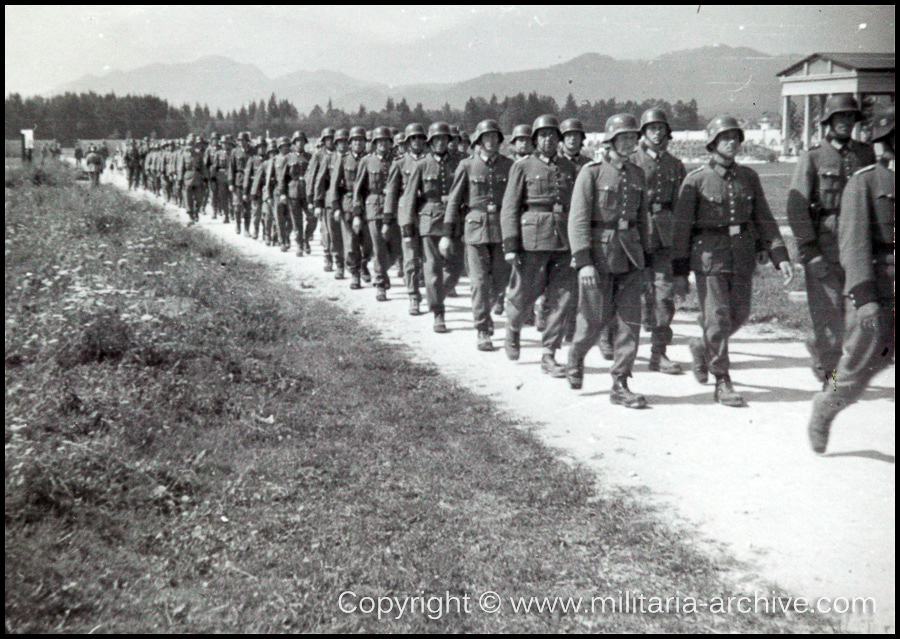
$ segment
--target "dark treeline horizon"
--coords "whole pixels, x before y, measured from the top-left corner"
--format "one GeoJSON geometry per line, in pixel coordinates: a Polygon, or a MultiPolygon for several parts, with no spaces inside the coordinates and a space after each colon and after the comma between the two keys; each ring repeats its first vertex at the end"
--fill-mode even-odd
{"type": "Polygon", "coordinates": [[[249,130],[254,135],[286,135],[301,129],[311,138],[318,137],[324,127],[347,128],[358,125],[370,129],[382,124],[402,129],[412,121],[428,125],[436,121],[445,121],[471,133],[480,120],[494,118],[506,133],[519,123],[530,124],[539,115],[551,113],[562,118],[580,118],[588,131],[602,131],[606,119],[616,113],[628,112],[637,116],[650,107],[660,107],[668,111],[673,130],[698,130],[705,124],[698,113],[696,100],[670,102],[658,99],[619,102],[615,99],[577,102],[571,93],[561,107],[552,96],[522,93],[499,100],[495,95],[488,99],[471,96],[462,110],[446,104],[439,109],[425,109],[420,102],[412,109],[404,98],[398,101],[389,97],[381,111],[368,110],[364,105],[351,112],[334,108],[330,100],[324,109],[317,104],[306,114],[300,113],[293,104],[272,94],[268,100],[260,100],[226,112],[219,109],[214,112],[206,105],[176,107],[156,96],[117,95],[82,92],[48,97],[36,96],[24,98],[19,93],[12,93],[5,99],[6,139],[18,138],[21,129],[34,128],[37,139],[55,139],[64,144],[72,144],[76,139],[179,138],[191,133],[208,136],[213,132],[223,134],[249,130]]]}

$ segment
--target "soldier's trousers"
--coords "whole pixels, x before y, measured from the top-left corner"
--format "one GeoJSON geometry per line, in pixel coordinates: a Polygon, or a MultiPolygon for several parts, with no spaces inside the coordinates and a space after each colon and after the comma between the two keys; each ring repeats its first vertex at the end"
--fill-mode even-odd
{"type": "Polygon", "coordinates": [[[220,211],[220,207],[218,197],[219,190],[218,189],[216,179],[210,179],[207,181],[210,201],[213,213],[214,220],[220,211]]]}
{"type": "Polygon", "coordinates": [[[127,173],[128,189],[135,189],[138,185],[138,170],[134,167],[127,167],[127,173]]]}
{"type": "Polygon", "coordinates": [[[216,182],[217,196],[216,198],[219,204],[220,210],[224,215],[226,223],[230,221],[231,215],[231,194],[229,193],[227,181],[224,179],[217,179],[216,182]]]}
{"type": "Polygon", "coordinates": [[[163,176],[162,180],[163,182],[163,189],[165,197],[167,201],[172,201],[172,189],[173,183],[169,176],[163,176]]]}
{"type": "Polygon", "coordinates": [[[823,272],[822,277],[807,268],[805,278],[808,303],[813,327],[813,346],[821,365],[816,367],[819,378],[823,380],[830,377],[840,360],[844,329],[844,299],[843,295],[844,279],[843,270],[839,264],[825,261],[821,266],[823,272]]]}
{"type": "Polygon", "coordinates": [[[244,201],[242,193],[236,190],[233,194],[233,209],[236,227],[236,231],[240,233],[243,225],[244,230],[249,233],[251,218],[251,206],[249,201],[244,201]]]}
{"type": "Polygon", "coordinates": [[[363,223],[363,227],[359,233],[354,232],[352,226],[352,218],[348,220],[344,215],[341,219],[341,247],[343,251],[343,262],[342,262],[335,257],[338,267],[344,264],[354,278],[359,277],[365,246],[370,240],[368,228],[363,223]]]}
{"type": "Polygon", "coordinates": [[[673,341],[673,333],[671,326],[674,316],[675,310],[673,276],[671,251],[667,249],[661,249],[651,254],[649,267],[646,271],[646,282],[643,292],[643,303],[646,310],[651,328],[651,353],[666,354],[666,347],[673,341]]]}
{"type": "Polygon", "coordinates": [[[329,208],[325,208],[322,220],[322,239],[325,263],[335,265],[339,268],[343,267],[345,251],[342,226],[343,221],[334,219],[334,211],[329,208]]]}
{"type": "Polygon", "coordinates": [[[304,214],[305,204],[303,200],[299,198],[288,198],[288,208],[292,227],[298,250],[298,254],[302,251],[306,235],[304,229],[304,214]]]}
{"type": "Polygon", "coordinates": [[[100,185],[99,184],[100,173],[96,171],[92,171],[89,173],[91,185],[95,187],[100,185]]]}
{"type": "Polygon", "coordinates": [[[265,199],[262,204],[263,228],[263,232],[264,240],[270,245],[277,243],[277,225],[275,219],[275,207],[274,202],[270,199],[265,199]]]}
{"type": "Polygon", "coordinates": [[[750,314],[752,289],[752,271],[743,273],[695,274],[700,307],[700,322],[703,333],[703,341],[709,372],[718,378],[729,373],[728,338],[746,322],[750,314]]]}
{"type": "Polygon", "coordinates": [[[461,277],[466,271],[465,244],[461,238],[451,238],[451,251],[450,255],[445,261],[444,282],[444,286],[447,290],[455,288],[461,277]]]}
{"type": "Polygon", "coordinates": [[[613,377],[625,376],[630,378],[637,353],[640,336],[641,312],[641,295],[645,282],[644,270],[635,270],[621,274],[598,273],[598,287],[583,287],[579,281],[579,300],[575,332],[569,356],[570,362],[583,362],[587,353],[599,340],[603,331],[612,325],[614,333],[613,363],[610,371],[613,377]]]}
{"type": "MultiPolygon", "coordinates": [[[[417,300],[421,300],[419,280],[423,278],[422,263],[422,256],[423,250],[421,238],[417,235],[410,238],[402,243],[404,279],[409,297],[417,300]]],[[[395,223],[391,226],[397,226],[395,223]]]]}
{"type": "Polygon", "coordinates": [[[544,293],[547,310],[547,326],[542,334],[542,342],[545,352],[554,353],[560,346],[562,341],[566,316],[570,311],[576,280],[575,272],[571,264],[572,256],[568,251],[544,251],[534,252],[528,251],[521,254],[519,262],[512,267],[506,299],[507,329],[517,332],[521,330],[527,313],[539,296],[544,293]]]}
{"type": "Polygon", "coordinates": [[[274,206],[275,210],[275,217],[278,243],[283,247],[290,246],[291,219],[288,201],[283,201],[277,200],[274,206]]]}
{"type": "Polygon", "coordinates": [[[252,234],[255,239],[259,237],[262,213],[262,201],[258,199],[253,199],[250,204],[251,210],[251,222],[252,234]]]}
{"type": "Polygon", "coordinates": [[[313,209],[304,203],[305,212],[304,212],[306,224],[304,234],[305,244],[310,245],[317,227],[318,219],[313,209]]]}
{"type": "Polygon", "coordinates": [[[424,262],[423,267],[426,291],[426,300],[431,312],[438,315],[443,315],[445,311],[444,301],[446,292],[445,273],[445,267],[453,273],[454,278],[458,281],[460,275],[463,259],[445,260],[439,251],[440,236],[423,236],[422,242],[424,262]]]}
{"type": "Polygon", "coordinates": [[[386,241],[381,233],[382,220],[378,219],[367,222],[374,260],[374,287],[390,288],[390,282],[388,270],[395,262],[401,254],[399,227],[394,224],[390,225],[388,238],[386,241]]]}
{"type": "Polygon", "coordinates": [[[192,184],[183,186],[184,194],[184,198],[189,216],[191,220],[196,222],[199,218],[199,214],[202,204],[202,187],[198,184],[192,184]]]}
{"type": "Polygon", "coordinates": [[[477,245],[465,244],[465,254],[472,291],[472,305],[475,329],[479,331],[492,331],[493,327],[491,316],[491,311],[494,301],[502,296],[510,278],[511,266],[505,261],[502,243],[477,245]]]}

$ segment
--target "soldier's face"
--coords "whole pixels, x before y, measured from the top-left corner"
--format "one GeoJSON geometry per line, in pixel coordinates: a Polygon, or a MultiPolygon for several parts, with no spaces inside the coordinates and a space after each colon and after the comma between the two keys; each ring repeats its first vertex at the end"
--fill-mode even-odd
{"type": "Polygon", "coordinates": [[[633,153],[636,147],[638,139],[638,135],[635,133],[621,133],[616,135],[612,143],[614,149],[617,154],[623,157],[628,157],[633,153]]]}
{"type": "Polygon", "coordinates": [[[480,138],[480,144],[485,152],[492,155],[499,150],[500,142],[500,137],[498,133],[492,131],[483,134],[480,138]]]}
{"type": "Polygon", "coordinates": [[[347,139],[342,139],[335,142],[335,146],[338,152],[343,154],[347,152],[349,145],[347,139]]]}
{"type": "Polygon", "coordinates": [[[531,139],[526,137],[518,137],[514,142],[515,149],[517,153],[522,154],[528,154],[532,152],[533,148],[531,139]]]}
{"type": "Polygon", "coordinates": [[[850,136],[856,121],[855,116],[851,113],[835,113],[830,120],[830,125],[835,135],[839,138],[849,138],[850,136]]]}
{"type": "Polygon", "coordinates": [[[350,147],[352,152],[357,155],[361,154],[365,149],[365,142],[366,144],[365,138],[355,137],[350,140],[350,147]]]}
{"type": "Polygon", "coordinates": [[[741,144],[741,133],[737,130],[730,130],[717,135],[715,149],[716,153],[726,159],[733,160],[739,152],[741,144]]]}
{"type": "Polygon", "coordinates": [[[416,135],[409,138],[407,142],[410,147],[414,153],[419,154],[424,150],[426,143],[426,138],[420,135],[416,135]]]}
{"type": "Polygon", "coordinates": [[[668,127],[663,123],[659,122],[655,122],[647,125],[644,129],[644,136],[653,148],[659,148],[663,146],[668,136],[668,127]]]}
{"type": "Polygon", "coordinates": [[[287,155],[290,149],[290,145],[284,144],[278,147],[278,149],[280,154],[283,155],[287,155]]]}
{"type": "Polygon", "coordinates": [[[443,135],[438,135],[433,137],[430,144],[434,153],[438,154],[442,154],[446,152],[450,141],[449,136],[443,135]]]}
{"type": "Polygon", "coordinates": [[[583,145],[584,137],[582,133],[575,131],[566,133],[563,137],[563,143],[567,153],[574,154],[580,153],[583,145]]]}
{"type": "Polygon", "coordinates": [[[382,138],[376,141],[375,145],[376,147],[376,151],[379,155],[383,155],[390,151],[393,144],[391,140],[382,138]]]}
{"type": "Polygon", "coordinates": [[[326,148],[330,151],[334,149],[335,147],[335,143],[333,137],[328,137],[323,139],[323,143],[326,148]]]}
{"type": "Polygon", "coordinates": [[[535,147],[540,153],[548,157],[554,155],[559,142],[559,135],[555,129],[546,128],[538,131],[535,136],[536,140],[535,147]]]}

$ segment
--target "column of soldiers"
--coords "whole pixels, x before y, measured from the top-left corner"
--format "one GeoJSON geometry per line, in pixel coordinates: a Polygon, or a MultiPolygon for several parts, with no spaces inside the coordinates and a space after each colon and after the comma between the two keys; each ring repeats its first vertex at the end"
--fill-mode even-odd
{"type": "MultiPolygon", "coordinates": [[[[167,141],[131,143],[124,157],[131,189],[140,185],[186,207],[193,223],[210,203],[213,218],[235,219],[236,230],[289,252],[293,241],[298,256],[308,255],[315,228],[320,227],[325,269],[357,290],[373,280],[367,266],[372,259],[377,300],[388,300],[389,268],[399,265],[412,315],[420,314],[422,286],[435,333],[446,333],[445,301],[465,271],[470,278],[477,350],[493,351],[494,315],[506,314],[504,350],[509,360],[519,360],[522,327],[533,320],[542,335],[542,372],[582,388],[585,356],[595,344],[611,362],[611,403],[631,408],[645,408],[647,399],[629,388],[643,323],[650,334],[649,371],[682,374],[682,366],[668,358],[676,296],[688,294],[688,273],[694,273],[699,301],[701,337],[690,341],[692,373],[702,385],[714,378],[713,400],[728,407],[746,405],[730,378],[729,338],[749,319],[754,268],[766,254],[789,285],[794,269],[756,172],[736,162],[745,133],[730,116],[715,117],[707,127],[708,162],[690,172],[666,150],[673,134],[665,111],[650,108],[640,119],[621,113],[608,118],[596,160],[581,155],[586,133],[580,121],[547,115],[514,127],[509,139],[513,157],[499,154],[505,135],[493,119],[479,123],[471,139],[446,123],[409,124],[403,133],[386,127],[323,130],[317,148],[309,155],[303,132],[271,141],[240,133],[235,147],[230,136],[167,141]],[[564,342],[571,342],[565,364],[555,358],[564,342]]],[[[859,396],[870,378],[893,359],[893,107],[876,117],[874,149],[849,137],[862,112],[851,96],[833,96],[825,106],[825,141],[800,158],[786,208],[804,268],[814,334],[808,341],[814,373],[825,389],[815,399],[809,434],[814,451],[824,452],[833,416],[859,396]]]]}

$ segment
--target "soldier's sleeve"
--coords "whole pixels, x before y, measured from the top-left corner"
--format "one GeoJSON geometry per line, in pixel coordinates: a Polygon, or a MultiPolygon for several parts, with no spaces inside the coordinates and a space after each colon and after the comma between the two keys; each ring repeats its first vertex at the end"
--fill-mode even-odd
{"type": "Polygon", "coordinates": [[[183,182],[185,173],[186,165],[184,154],[179,154],[176,165],[176,174],[178,182],[183,182]]]}
{"type": "Polygon", "coordinates": [[[859,308],[867,303],[878,301],[872,257],[872,239],[868,197],[866,192],[864,175],[856,174],[850,178],[842,194],[838,228],[839,255],[840,263],[845,272],[845,292],[851,299],[855,307],[859,308]]]}
{"type": "Polygon", "coordinates": [[[758,175],[755,171],[747,168],[753,191],[753,219],[757,232],[757,236],[762,242],[774,266],[778,270],[780,263],[789,261],[789,255],[777,223],[774,218],[770,209],[758,175]]]}
{"type": "Polygon", "coordinates": [[[467,201],[468,195],[468,162],[462,161],[458,166],[454,175],[454,180],[449,195],[444,217],[443,234],[448,237],[457,237],[460,233],[462,222],[460,212],[461,206],[467,201]]]}
{"type": "Polygon", "coordinates": [[[387,179],[385,191],[384,218],[384,223],[387,224],[391,223],[396,219],[398,210],[398,203],[402,182],[402,176],[401,165],[403,160],[401,156],[392,163],[387,179]]]}
{"type": "Polygon", "coordinates": [[[267,167],[265,162],[263,162],[258,166],[254,176],[250,194],[255,198],[261,194],[260,190],[263,183],[263,177],[267,167]]]}
{"type": "Polygon", "coordinates": [[[804,264],[817,257],[822,255],[816,241],[816,235],[810,212],[811,200],[817,177],[809,152],[804,152],[798,162],[793,177],[787,200],[787,215],[789,224],[796,240],[800,259],[804,264]]]}
{"type": "Polygon", "coordinates": [[[692,229],[696,218],[696,213],[699,202],[699,194],[697,180],[688,174],[682,183],[673,213],[673,271],[675,275],[687,275],[689,268],[688,260],[690,256],[692,229]]]}
{"type": "Polygon", "coordinates": [[[344,174],[341,156],[336,154],[330,170],[327,179],[324,172],[319,178],[322,184],[316,188],[317,198],[320,190],[325,190],[325,194],[323,198],[326,206],[332,210],[340,208],[342,190],[346,188],[344,184],[344,174]],[[327,181],[327,189],[325,183],[327,181]]]}
{"type": "MultiPolygon", "coordinates": [[[[651,252],[651,230],[652,226],[651,219],[652,214],[646,182],[646,174],[644,174],[641,192],[641,205],[638,217],[638,228],[642,246],[645,256],[651,252]]],[[[650,267],[650,260],[645,260],[645,266],[650,267]]]]}
{"type": "Polygon", "coordinates": [[[330,188],[329,178],[333,179],[333,177],[327,169],[327,163],[321,159],[317,167],[314,183],[314,200],[317,206],[325,206],[326,191],[330,188]]]}
{"type": "Polygon", "coordinates": [[[226,169],[227,183],[231,186],[235,186],[235,172],[236,168],[235,163],[235,155],[233,150],[229,155],[226,164],[226,169]]]}
{"type": "Polygon", "coordinates": [[[594,173],[586,164],[579,173],[574,185],[568,220],[568,238],[576,270],[588,265],[593,265],[593,260],[591,254],[591,232],[590,225],[594,204],[594,188],[593,183],[594,173]]]}
{"type": "Polygon", "coordinates": [[[500,217],[503,248],[505,253],[519,252],[523,250],[521,239],[520,219],[525,196],[525,173],[519,161],[511,167],[506,189],[504,193],[500,217]]]}
{"type": "Polygon", "coordinates": [[[354,217],[363,217],[365,220],[365,201],[368,194],[369,178],[369,174],[367,166],[369,155],[360,160],[353,189],[353,213],[354,217]]]}
{"type": "Polygon", "coordinates": [[[414,169],[409,179],[405,193],[401,199],[398,219],[401,229],[401,233],[403,237],[414,237],[416,233],[416,225],[418,214],[419,192],[422,178],[424,163],[419,163],[414,169]]]}
{"type": "Polygon", "coordinates": [[[308,202],[314,201],[315,185],[315,181],[317,176],[318,158],[318,154],[314,154],[311,158],[308,166],[305,178],[306,190],[306,197],[308,202]]]}

